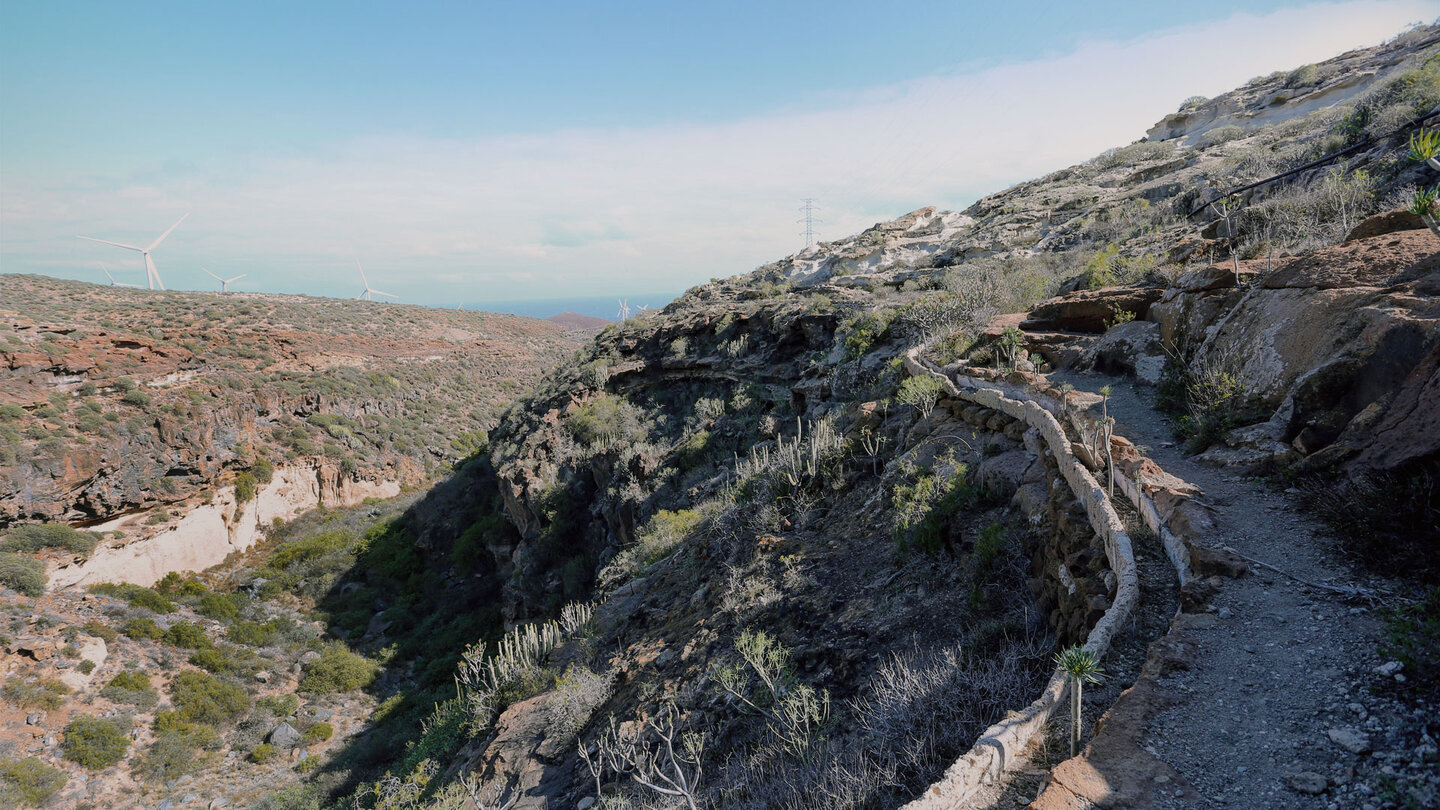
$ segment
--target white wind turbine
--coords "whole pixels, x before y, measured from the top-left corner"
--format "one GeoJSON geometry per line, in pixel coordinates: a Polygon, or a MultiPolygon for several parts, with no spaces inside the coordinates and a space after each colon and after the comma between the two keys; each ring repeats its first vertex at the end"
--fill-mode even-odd
{"type": "Polygon", "coordinates": [[[146,267],[148,288],[153,290],[158,285],[161,290],[165,288],[150,253],[163,242],[188,215],[188,211],[169,229],[162,234],[148,246],[143,248],[132,245],[84,236],[77,237],[84,239],[132,250],[143,254],[146,267]]]}
{"type": "Polygon", "coordinates": [[[221,291],[223,293],[228,292],[228,284],[243,278],[249,274],[244,274],[228,279],[224,279],[202,267],[202,271],[209,275],[213,278],[220,282],[222,286],[221,291]]]}
{"type": "Polygon", "coordinates": [[[360,262],[357,257],[356,263],[362,277],[362,281],[364,285],[364,289],[357,297],[357,299],[369,301],[373,301],[373,295],[380,295],[398,299],[396,295],[374,289],[370,287],[364,273],[360,262]]]}
{"type": "Polygon", "coordinates": [[[109,286],[116,287],[123,287],[138,288],[139,285],[122,282],[118,282],[109,271],[107,266],[103,263],[99,263],[110,282],[109,286]]]}

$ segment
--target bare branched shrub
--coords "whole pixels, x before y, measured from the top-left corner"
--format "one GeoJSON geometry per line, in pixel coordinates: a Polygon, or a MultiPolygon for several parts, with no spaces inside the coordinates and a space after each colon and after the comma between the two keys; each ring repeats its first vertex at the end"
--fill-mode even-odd
{"type": "Polygon", "coordinates": [[[706,738],[703,733],[678,731],[675,716],[678,712],[673,705],[666,705],[656,717],[643,720],[633,729],[623,729],[613,721],[591,748],[579,743],[579,754],[595,781],[597,795],[603,795],[603,779],[607,774],[618,778],[627,776],[637,784],[655,793],[681,802],[691,810],[700,808],[700,786],[703,775],[706,738]]]}
{"type": "Polygon", "coordinates": [[[550,718],[549,733],[568,744],[588,723],[593,712],[610,697],[613,688],[612,679],[609,673],[596,673],[583,666],[572,664],[557,682],[554,696],[550,699],[549,708],[550,718]]]}

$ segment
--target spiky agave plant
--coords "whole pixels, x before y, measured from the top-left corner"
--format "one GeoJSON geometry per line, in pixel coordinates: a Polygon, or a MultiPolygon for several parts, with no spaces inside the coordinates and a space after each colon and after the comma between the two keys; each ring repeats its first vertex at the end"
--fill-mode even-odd
{"type": "Polygon", "coordinates": [[[1440,204],[1440,184],[1433,188],[1417,190],[1407,210],[1414,215],[1419,216],[1436,236],[1440,239],[1440,216],[1437,216],[1437,204],[1440,204]]]}
{"type": "Polygon", "coordinates": [[[1409,154],[1411,159],[1428,163],[1431,167],[1440,170],[1440,129],[1430,129],[1411,134],[1409,141],[1409,154]]]}
{"type": "Polygon", "coordinates": [[[1071,757],[1078,755],[1081,733],[1081,713],[1083,684],[1088,683],[1098,683],[1103,680],[1103,672],[1098,657],[1095,653],[1080,646],[1073,646],[1063,650],[1055,655],[1056,666],[1063,672],[1071,688],[1072,727],[1070,746],[1071,757]]]}

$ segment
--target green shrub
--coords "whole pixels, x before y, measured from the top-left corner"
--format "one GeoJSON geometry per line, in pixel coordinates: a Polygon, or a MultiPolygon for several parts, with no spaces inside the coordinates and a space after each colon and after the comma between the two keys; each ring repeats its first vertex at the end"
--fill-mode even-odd
{"type": "Polygon", "coordinates": [[[341,643],[328,644],[319,657],[306,665],[299,686],[299,691],[314,694],[325,694],[350,691],[368,686],[373,680],[378,670],[377,664],[351,651],[341,643]]]}
{"type": "Polygon", "coordinates": [[[5,700],[25,708],[39,708],[47,710],[57,709],[63,704],[65,696],[71,694],[73,690],[57,679],[44,677],[31,681],[16,676],[8,679],[3,689],[5,700]]]}
{"type": "Polygon", "coordinates": [[[176,675],[170,684],[170,697],[180,717],[187,721],[214,726],[219,726],[243,716],[249,708],[250,700],[244,689],[237,685],[198,672],[187,670],[176,675]]]}
{"type": "Polygon", "coordinates": [[[132,605],[145,608],[157,613],[169,613],[176,610],[176,604],[164,595],[150,588],[127,583],[100,583],[89,587],[90,592],[123,599],[132,605]]]}
{"type": "Polygon", "coordinates": [[[88,554],[92,552],[99,539],[95,534],[78,530],[64,524],[40,524],[15,527],[6,533],[0,543],[0,551],[11,552],[34,552],[49,548],[58,548],[82,554],[88,554]]]}
{"type": "Polygon", "coordinates": [[[167,595],[182,596],[201,596],[209,592],[205,585],[196,578],[184,578],[177,572],[172,571],[166,574],[154,587],[157,592],[167,595]]]}
{"type": "Polygon", "coordinates": [[[589,446],[607,446],[617,443],[626,442],[642,433],[640,413],[635,407],[622,398],[603,393],[571,410],[565,423],[578,440],[589,446]]]}
{"type": "Polygon", "coordinates": [[[194,623],[183,621],[176,621],[165,631],[164,640],[168,643],[187,649],[204,649],[214,646],[203,628],[194,623]]]}
{"type": "Polygon", "coordinates": [[[506,543],[518,538],[512,526],[497,507],[493,509],[480,518],[457,537],[450,554],[451,563],[464,576],[475,572],[477,562],[483,560],[488,548],[506,543]]]}
{"type": "Polygon", "coordinates": [[[153,398],[147,393],[137,388],[125,392],[122,397],[122,401],[128,404],[142,407],[150,404],[153,398]]]}
{"type": "Polygon", "coordinates": [[[159,695],[151,686],[149,677],[145,673],[135,670],[126,670],[116,675],[100,692],[100,696],[114,703],[134,705],[143,710],[152,709],[158,702],[159,695]]]}
{"type": "Polygon", "coordinates": [[[283,543],[278,547],[266,567],[283,570],[298,564],[349,548],[356,542],[353,535],[343,530],[334,530],[283,543]]]}
{"type": "Polygon", "coordinates": [[[80,628],[87,634],[105,641],[109,644],[113,644],[117,640],[118,635],[114,629],[100,621],[96,620],[89,620],[80,628]]]}
{"type": "Polygon", "coordinates": [[[137,670],[124,670],[109,681],[109,685],[132,690],[141,690],[150,688],[151,684],[148,674],[137,670]]]}
{"type": "Polygon", "coordinates": [[[266,711],[275,717],[284,718],[295,714],[299,707],[299,699],[293,694],[262,696],[256,700],[257,707],[266,711]]]}
{"type": "Polygon", "coordinates": [[[255,482],[262,485],[270,483],[273,479],[275,468],[272,462],[264,458],[257,458],[250,470],[255,482]]]}
{"type": "Polygon", "coordinates": [[[117,723],[110,720],[79,714],[65,727],[62,748],[64,758],[93,770],[110,767],[123,759],[129,747],[129,736],[117,723]]]}
{"type": "Polygon", "coordinates": [[[303,736],[304,742],[308,745],[326,741],[330,739],[333,735],[334,731],[333,727],[327,722],[317,722],[306,729],[303,736]]]}
{"type": "Polygon", "coordinates": [[[22,760],[0,760],[0,806],[14,806],[18,805],[39,806],[44,804],[68,782],[68,776],[64,771],[51,767],[37,757],[28,757],[22,760]]]}
{"type": "Polygon", "coordinates": [[[250,761],[256,764],[263,764],[273,759],[277,752],[275,748],[271,744],[265,743],[259,743],[250,753],[248,757],[250,761]]]}
{"type": "Polygon", "coordinates": [[[965,480],[966,466],[960,463],[948,477],[926,473],[921,474],[913,484],[896,485],[892,498],[892,511],[894,518],[894,538],[902,550],[914,547],[926,552],[938,551],[947,546],[950,539],[951,518],[961,510],[973,505],[978,496],[965,480]]]}
{"type": "Polygon", "coordinates": [[[0,553],[0,584],[27,596],[39,596],[44,593],[48,581],[46,576],[44,564],[35,559],[10,553],[0,553]]]}
{"type": "Polygon", "coordinates": [[[406,580],[419,568],[421,562],[415,547],[413,538],[398,519],[380,521],[368,529],[356,547],[356,567],[370,575],[396,580],[406,580]]]}
{"type": "Polygon", "coordinates": [[[886,337],[896,314],[895,310],[877,310],[858,315],[843,327],[845,334],[844,342],[847,360],[854,360],[869,352],[875,344],[886,337]]]}
{"type": "Polygon", "coordinates": [[[704,517],[704,513],[697,510],[681,510],[677,511],[659,510],[638,533],[634,544],[625,548],[601,571],[599,578],[604,587],[613,588],[631,579],[646,568],[668,555],[692,532],[697,528],[704,517]]]}
{"type": "Polygon", "coordinates": [[[189,659],[190,663],[210,672],[218,674],[251,675],[260,669],[262,664],[259,658],[243,648],[227,646],[198,649],[189,659]]]}
{"type": "Polygon", "coordinates": [[[234,594],[212,593],[201,594],[195,609],[203,615],[220,621],[229,622],[238,618],[240,614],[240,599],[234,594]]]}
{"type": "Polygon", "coordinates": [[[270,644],[278,631],[278,623],[275,619],[265,623],[260,623],[248,621],[237,621],[226,630],[226,638],[234,643],[254,647],[262,647],[270,644]]]}
{"type": "Polygon", "coordinates": [[[139,618],[127,621],[121,631],[128,637],[136,639],[162,639],[166,633],[150,618],[139,618]]]}
{"type": "Polygon", "coordinates": [[[236,475],[235,486],[236,501],[242,504],[247,503],[255,498],[257,490],[256,478],[249,472],[242,472],[236,475]]]}
{"type": "Polygon", "coordinates": [[[9,422],[18,420],[23,418],[28,414],[21,405],[8,403],[0,406],[0,422],[9,422]]]}
{"type": "Polygon", "coordinates": [[[88,675],[92,673],[96,667],[95,661],[88,659],[84,659],[77,665],[77,669],[83,674],[88,675]]]}
{"type": "Polygon", "coordinates": [[[1202,147],[1210,147],[1243,138],[1246,133],[1240,125],[1225,125],[1208,131],[1201,135],[1199,140],[1202,147]]]}
{"type": "Polygon", "coordinates": [[[153,743],[135,764],[134,770],[137,776],[158,783],[168,782],[195,771],[211,757],[202,753],[202,749],[219,746],[220,738],[214,728],[204,724],[175,721],[173,712],[161,712],[155,725],[156,735],[153,743]]]}

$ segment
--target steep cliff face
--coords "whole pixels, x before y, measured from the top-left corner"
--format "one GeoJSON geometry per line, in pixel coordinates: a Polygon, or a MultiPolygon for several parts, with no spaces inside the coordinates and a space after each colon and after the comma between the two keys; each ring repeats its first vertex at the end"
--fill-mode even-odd
{"type": "Polygon", "coordinates": [[[96,522],[159,506],[183,508],[210,490],[229,486],[239,474],[305,461],[353,481],[383,480],[397,486],[419,483],[437,467],[473,452],[509,394],[559,358],[578,339],[552,323],[515,317],[285,296],[156,292],[111,288],[33,277],[0,277],[0,313],[5,319],[0,348],[0,525],[26,521],[96,522]]]}

